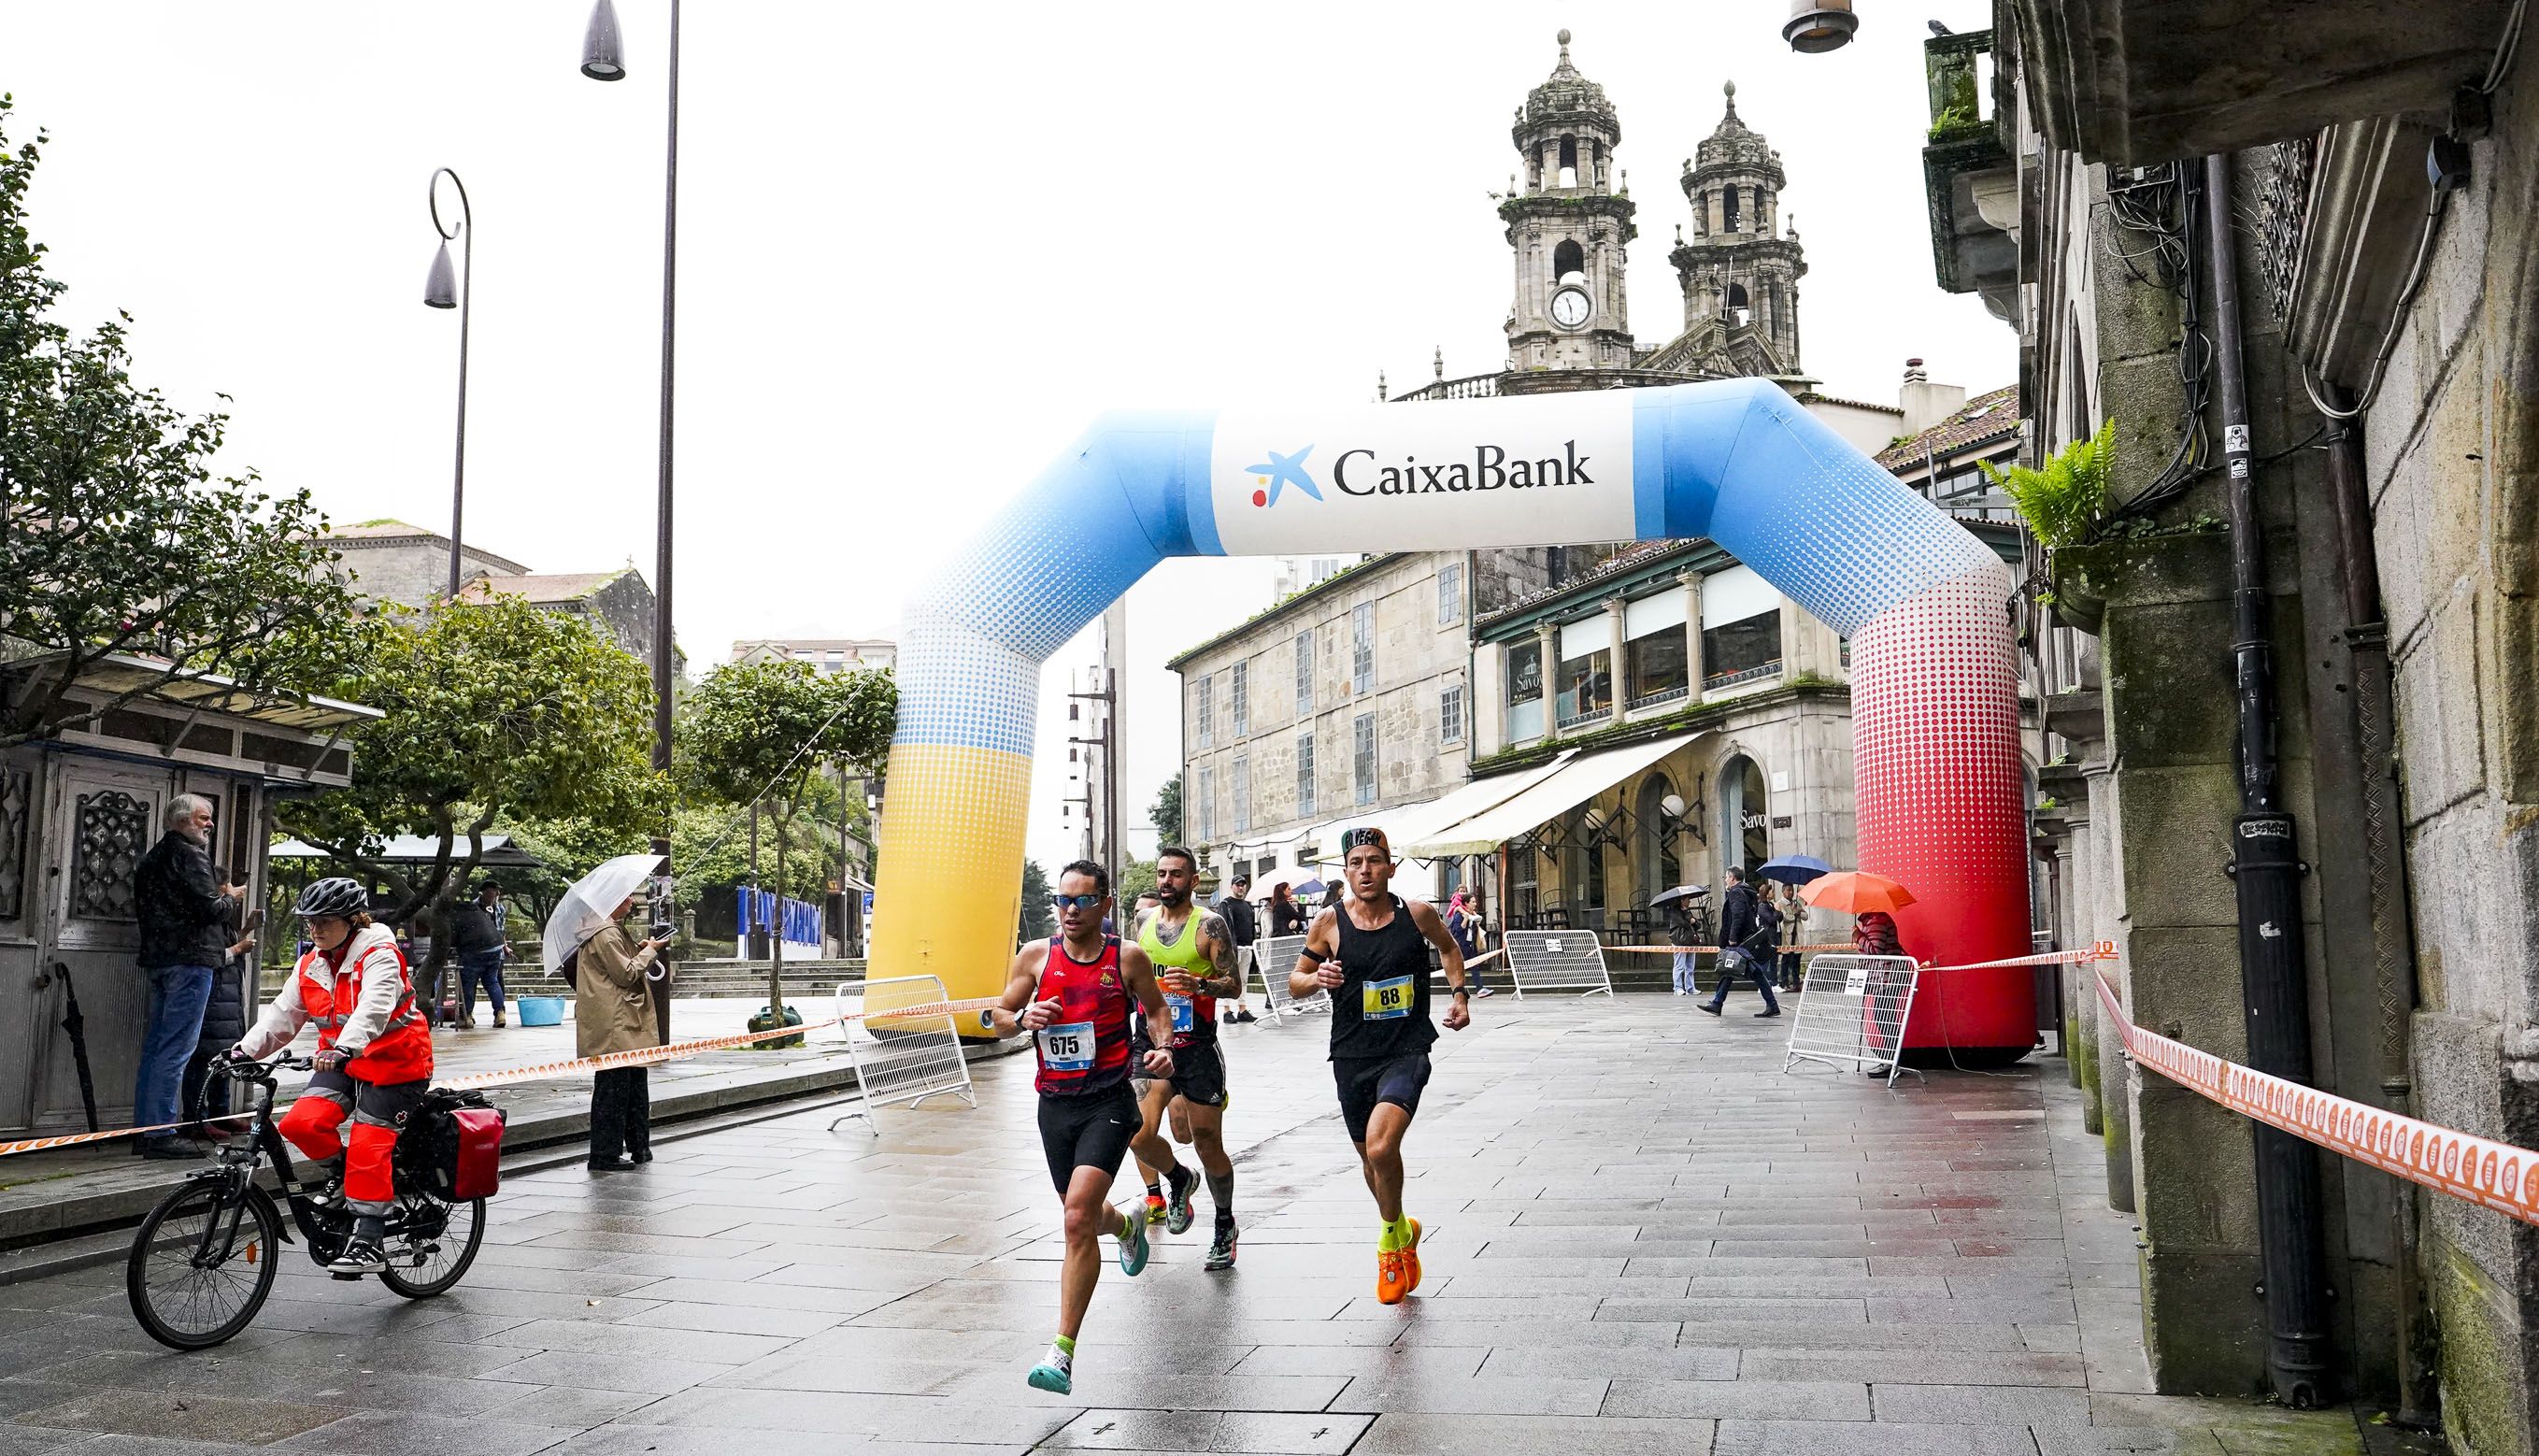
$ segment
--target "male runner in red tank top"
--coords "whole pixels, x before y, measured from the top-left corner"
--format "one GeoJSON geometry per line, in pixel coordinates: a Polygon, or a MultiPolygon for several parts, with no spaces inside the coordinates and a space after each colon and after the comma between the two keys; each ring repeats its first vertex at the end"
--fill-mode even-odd
{"type": "MultiPolygon", "coordinates": [[[[1068,1394],[1076,1336],[1100,1276],[1099,1237],[1106,1232],[1120,1240],[1119,1263],[1133,1278],[1147,1261],[1146,1221],[1109,1207],[1107,1197],[1122,1161],[1140,1130],[1139,1110],[1129,1085],[1133,1062],[1143,1075],[1169,1078],[1174,1068],[1172,1014],[1145,953],[1102,930],[1111,906],[1107,870],[1081,860],[1064,867],[1053,898],[1061,935],[1020,948],[999,1006],[980,1013],[982,1026],[1001,1034],[1027,1030],[1036,1037],[1040,1131],[1052,1180],[1063,1201],[1065,1250],[1062,1271],[1059,1333],[1046,1357],[1026,1377],[1034,1388],[1068,1394]],[[1142,1011],[1152,1051],[1132,1054],[1132,1018],[1142,1011]]],[[[1148,1148],[1170,1162],[1168,1145],[1148,1148]]]]}

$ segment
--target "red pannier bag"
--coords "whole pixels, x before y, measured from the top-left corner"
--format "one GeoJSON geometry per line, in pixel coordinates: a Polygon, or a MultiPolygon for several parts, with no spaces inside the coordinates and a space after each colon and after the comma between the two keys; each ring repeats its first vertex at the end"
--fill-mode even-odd
{"type": "Polygon", "coordinates": [[[506,1118],[503,1110],[490,1104],[481,1092],[431,1088],[401,1134],[396,1148],[396,1165],[403,1182],[446,1202],[460,1203],[494,1195],[499,1190],[501,1149],[506,1118]]]}

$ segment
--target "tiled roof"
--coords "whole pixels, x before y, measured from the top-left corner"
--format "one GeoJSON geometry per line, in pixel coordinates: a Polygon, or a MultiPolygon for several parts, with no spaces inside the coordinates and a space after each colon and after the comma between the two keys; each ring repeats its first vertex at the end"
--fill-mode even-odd
{"type": "Polygon", "coordinates": [[[2021,420],[2017,387],[2013,384],[1971,398],[1954,414],[1919,433],[1893,445],[1876,456],[1877,463],[1890,471],[1914,467],[1927,457],[1945,457],[1970,445],[2017,433],[2021,420]]]}
{"type": "Polygon", "coordinates": [[[1872,411],[1884,414],[1901,416],[1904,411],[1897,405],[1876,403],[1844,398],[1812,390],[1795,396],[1803,403],[1818,402],[1872,411]]]}
{"type": "Polygon", "coordinates": [[[483,600],[491,589],[540,603],[568,602],[587,598],[609,584],[631,573],[632,567],[602,572],[479,578],[468,583],[459,595],[462,600],[483,600]]]}

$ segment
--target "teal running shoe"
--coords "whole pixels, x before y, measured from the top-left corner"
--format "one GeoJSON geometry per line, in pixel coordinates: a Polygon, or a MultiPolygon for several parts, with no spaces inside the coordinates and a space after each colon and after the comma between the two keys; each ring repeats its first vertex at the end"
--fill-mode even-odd
{"type": "Polygon", "coordinates": [[[1151,1252],[1146,1222],[1140,1216],[1127,1215],[1123,1219],[1123,1230],[1118,1255],[1118,1264],[1124,1274],[1135,1278],[1146,1266],[1151,1252]]]}

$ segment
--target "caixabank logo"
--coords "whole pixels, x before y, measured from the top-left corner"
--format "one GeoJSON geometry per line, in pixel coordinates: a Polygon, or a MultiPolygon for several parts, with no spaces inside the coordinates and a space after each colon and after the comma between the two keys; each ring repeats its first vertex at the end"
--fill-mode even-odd
{"type": "MultiPolygon", "coordinates": [[[[1512,459],[1506,447],[1485,444],[1473,447],[1470,458],[1423,463],[1407,452],[1388,462],[1374,449],[1359,447],[1339,452],[1331,466],[1331,483],[1346,496],[1359,497],[1522,490],[1568,485],[1595,485],[1592,454],[1581,453],[1574,439],[1564,441],[1560,454],[1512,459]]],[[[1269,461],[1244,467],[1257,481],[1250,499],[1256,508],[1274,507],[1289,484],[1314,501],[1325,499],[1304,463],[1314,445],[1288,453],[1268,450],[1269,461]]]]}

